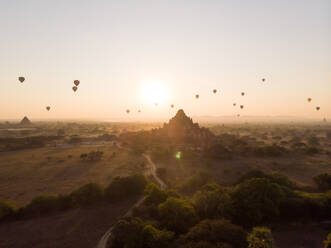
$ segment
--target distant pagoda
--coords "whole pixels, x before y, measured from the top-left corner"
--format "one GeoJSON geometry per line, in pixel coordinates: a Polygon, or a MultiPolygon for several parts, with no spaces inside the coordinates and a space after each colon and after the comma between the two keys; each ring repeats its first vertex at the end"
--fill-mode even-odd
{"type": "Polygon", "coordinates": [[[173,118],[169,120],[169,122],[164,124],[163,128],[159,129],[158,131],[170,138],[173,142],[178,143],[194,143],[204,145],[209,143],[213,141],[215,137],[210,131],[209,129],[205,128],[200,128],[198,123],[194,123],[193,120],[186,115],[183,109],[179,109],[177,113],[173,118]]]}
{"type": "Polygon", "coordinates": [[[30,120],[29,121],[28,117],[25,116],[22,120],[21,119],[20,125],[25,125],[23,126],[30,125],[32,124],[30,120]]]}

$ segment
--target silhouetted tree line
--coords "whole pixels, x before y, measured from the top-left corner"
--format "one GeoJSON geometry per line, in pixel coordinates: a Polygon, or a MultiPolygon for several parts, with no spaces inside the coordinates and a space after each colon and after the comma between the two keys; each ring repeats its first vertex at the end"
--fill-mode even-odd
{"type": "Polygon", "coordinates": [[[39,148],[44,147],[47,143],[51,142],[60,138],[59,136],[29,136],[31,137],[15,138],[0,138],[0,151],[13,151],[27,149],[39,148]]]}
{"type": "Polygon", "coordinates": [[[139,174],[126,177],[117,177],[112,180],[108,186],[104,188],[96,183],[91,183],[84,185],[71,193],[67,195],[44,195],[36,197],[28,204],[21,208],[17,209],[12,205],[4,201],[0,201],[0,220],[9,220],[25,218],[35,217],[79,207],[89,206],[103,202],[115,203],[129,198],[136,197],[142,194],[147,183],[146,178],[142,175],[139,174]]]}
{"type": "Polygon", "coordinates": [[[92,162],[96,161],[100,161],[104,153],[101,151],[92,151],[88,153],[83,153],[80,155],[80,159],[85,160],[83,161],[88,161],[92,162]]]}

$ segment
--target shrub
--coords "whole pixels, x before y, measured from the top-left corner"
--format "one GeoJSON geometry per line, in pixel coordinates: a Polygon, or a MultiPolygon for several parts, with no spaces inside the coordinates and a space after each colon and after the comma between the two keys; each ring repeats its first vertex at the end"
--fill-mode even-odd
{"type": "Polygon", "coordinates": [[[101,151],[92,151],[88,153],[84,153],[80,155],[80,158],[83,160],[91,161],[92,162],[101,160],[102,156],[103,156],[103,152],[101,151]]]}
{"type": "Polygon", "coordinates": [[[217,242],[218,243],[212,243],[204,241],[200,241],[198,242],[189,242],[179,246],[177,247],[182,248],[234,248],[230,245],[225,243],[221,243],[217,242]]]}
{"type": "Polygon", "coordinates": [[[142,237],[143,223],[141,219],[137,218],[124,218],[119,221],[114,227],[112,231],[111,241],[112,247],[138,248],[142,248],[142,244],[143,240],[142,237]]]}
{"type": "Polygon", "coordinates": [[[60,199],[56,196],[42,195],[44,196],[39,196],[34,198],[28,205],[20,210],[20,213],[24,216],[22,217],[33,215],[40,215],[49,213],[54,212],[60,209],[61,207],[61,203],[60,199]]]}
{"type": "Polygon", "coordinates": [[[319,220],[328,219],[331,217],[331,192],[323,194],[324,193],[306,193],[298,191],[294,191],[292,195],[287,196],[282,202],[280,206],[280,215],[282,219],[287,220],[308,219],[315,219],[319,220]]]}
{"type": "Polygon", "coordinates": [[[319,153],[320,151],[317,147],[309,146],[311,147],[307,147],[304,151],[307,155],[314,155],[319,153]]]}
{"type": "Polygon", "coordinates": [[[203,187],[200,191],[196,192],[193,198],[193,204],[195,208],[196,212],[201,219],[212,218],[228,217],[230,215],[231,207],[231,199],[229,194],[226,190],[219,186],[215,184],[208,184],[203,187]]]}
{"type": "Polygon", "coordinates": [[[331,189],[331,175],[327,173],[323,173],[313,177],[313,180],[316,185],[317,185],[318,189],[322,191],[326,191],[331,189]]]}
{"type": "Polygon", "coordinates": [[[258,156],[267,157],[273,157],[278,156],[285,152],[286,149],[278,145],[274,144],[272,145],[266,145],[261,147],[257,147],[255,150],[255,154],[258,156]]]}
{"type": "Polygon", "coordinates": [[[5,201],[1,201],[0,199],[0,220],[5,218],[8,217],[14,213],[14,209],[13,205],[12,205],[9,203],[5,201]]]}
{"type": "Polygon", "coordinates": [[[148,185],[145,190],[145,199],[144,203],[147,205],[152,205],[156,206],[165,201],[168,197],[167,193],[159,188],[158,186],[152,183],[148,185]]]}
{"type": "Polygon", "coordinates": [[[112,232],[111,241],[112,247],[139,248],[166,248],[171,247],[172,241],[175,234],[166,230],[160,230],[151,225],[146,225],[141,219],[137,218],[124,218],[119,221],[114,227],[112,232]]]}
{"type": "Polygon", "coordinates": [[[274,240],[273,239],[270,229],[263,227],[254,227],[252,231],[248,236],[247,238],[248,244],[248,248],[275,248],[274,240]]]}
{"type": "Polygon", "coordinates": [[[222,144],[221,143],[217,143],[209,148],[205,151],[205,155],[207,158],[222,159],[229,159],[233,156],[232,155],[231,151],[222,144]]]}
{"type": "Polygon", "coordinates": [[[103,152],[101,151],[92,151],[88,153],[87,156],[87,160],[92,161],[97,161],[101,160],[102,156],[103,156],[103,152]]]}
{"type": "Polygon", "coordinates": [[[112,180],[112,181],[105,190],[105,194],[106,198],[107,199],[112,202],[115,201],[125,199],[128,197],[137,196],[143,193],[145,187],[147,183],[147,182],[146,178],[142,175],[138,174],[126,177],[117,177],[112,180]]]}
{"type": "Polygon", "coordinates": [[[222,247],[227,247],[240,248],[247,247],[246,233],[242,227],[235,225],[230,222],[226,220],[207,220],[202,221],[190,229],[189,232],[180,238],[179,243],[181,244],[207,242],[205,243],[218,244],[222,247]]]}
{"type": "Polygon", "coordinates": [[[279,215],[279,206],[281,202],[284,197],[284,193],[279,185],[271,182],[267,179],[261,178],[255,178],[253,179],[247,180],[240,184],[236,186],[234,190],[231,195],[233,203],[234,219],[236,223],[240,223],[246,226],[262,223],[263,222],[272,220],[279,215]]]}
{"type": "Polygon", "coordinates": [[[91,183],[83,186],[72,192],[70,195],[71,202],[73,206],[80,206],[91,205],[102,200],[103,198],[103,190],[101,186],[97,184],[93,183],[91,183]]]}
{"type": "Polygon", "coordinates": [[[182,183],[179,187],[179,191],[184,194],[190,195],[197,191],[200,188],[211,180],[211,175],[206,172],[200,172],[197,174],[192,176],[182,183]]]}
{"type": "Polygon", "coordinates": [[[238,184],[250,179],[257,178],[264,178],[269,180],[270,182],[278,184],[278,185],[292,189],[296,187],[295,183],[289,180],[287,176],[278,172],[276,172],[269,174],[262,172],[264,171],[256,170],[251,170],[247,172],[247,173],[240,177],[240,178],[237,183],[238,184]]]}
{"type": "Polygon", "coordinates": [[[324,242],[324,248],[331,248],[331,233],[329,233],[326,240],[324,242]]]}
{"type": "Polygon", "coordinates": [[[165,248],[172,247],[172,242],[174,235],[174,233],[166,230],[159,230],[153,226],[151,225],[145,225],[142,231],[144,248],[165,248]]]}
{"type": "Polygon", "coordinates": [[[88,156],[87,153],[84,153],[80,155],[80,158],[83,160],[85,160],[87,157],[88,156]]]}
{"type": "Polygon", "coordinates": [[[160,204],[158,208],[159,212],[160,220],[161,224],[169,230],[173,231],[177,233],[185,233],[189,228],[195,224],[197,220],[195,212],[193,207],[188,201],[176,198],[169,197],[166,201],[160,204]]]}

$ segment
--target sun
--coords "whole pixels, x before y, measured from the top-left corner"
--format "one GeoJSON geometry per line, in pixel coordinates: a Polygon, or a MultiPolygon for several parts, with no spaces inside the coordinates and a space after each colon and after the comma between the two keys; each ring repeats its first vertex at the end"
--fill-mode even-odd
{"type": "Polygon", "coordinates": [[[160,105],[158,104],[163,104],[167,100],[168,94],[167,88],[166,88],[164,83],[160,80],[149,80],[144,83],[141,94],[144,102],[148,104],[153,104],[156,106],[160,105]]]}

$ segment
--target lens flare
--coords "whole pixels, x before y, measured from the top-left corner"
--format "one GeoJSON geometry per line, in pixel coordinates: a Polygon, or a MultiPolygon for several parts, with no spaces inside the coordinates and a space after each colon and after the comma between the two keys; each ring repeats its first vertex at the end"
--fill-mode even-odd
{"type": "Polygon", "coordinates": [[[176,155],[176,159],[181,159],[181,152],[177,152],[176,155]]]}

